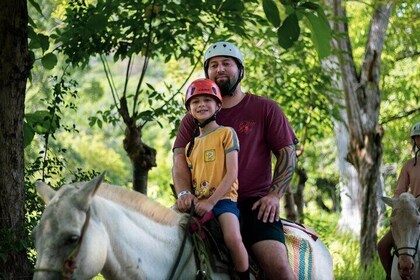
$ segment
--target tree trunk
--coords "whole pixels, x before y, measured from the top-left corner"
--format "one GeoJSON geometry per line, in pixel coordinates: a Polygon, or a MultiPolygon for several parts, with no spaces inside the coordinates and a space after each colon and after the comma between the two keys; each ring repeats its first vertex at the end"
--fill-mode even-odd
{"type": "Polygon", "coordinates": [[[299,176],[297,190],[295,194],[294,195],[295,202],[297,210],[298,219],[296,220],[299,222],[303,222],[303,214],[304,200],[303,195],[306,182],[308,180],[308,176],[306,172],[303,168],[296,167],[296,169],[295,173],[299,176]]]}
{"type": "Polygon", "coordinates": [[[294,196],[290,185],[286,190],[284,196],[284,207],[286,219],[293,221],[297,221],[298,217],[298,214],[295,205],[294,196]]]}
{"type": "MultiPolygon", "coordinates": [[[[347,157],[349,146],[349,141],[348,120],[345,101],[343,93],[344,87],[342,77],[339,73],[341,71],[338,57],[335,55],[331,55],[322,61],[322,66],[325,71],[331,74],[332,84],[333,88],[337,89],[340,94],[333,92],[329,93],[333,99],[335,104],[339,106],[339,119],[333,118],[335,139],[337,150],[337,164],[339,169],[340,179],[340,184],[341,212],[338,227],[339,231],[350,233],[357,236],[360,234],[361,222],[361,214],[359,210],[361,206],[361,201],[359,198],[359,193],[360,185],[357,171],[352,164],[348,162],[347,157]]],[[[338,50],[337,42],[333,40],[333,48],[338,50]]],[[[328,1],[328,4],[333,7],[334,5],[333,1],[328,1]]],[[[329,23],[334,29],[334,21],[329,23]]]]}
{"type": "Polygon", "coordinates": [[[147,195],[148,172],[149,172],[151,168],[156,166],[156,150],[148,146],[142,142],[141,137],[141,128],[130,123],[126,123],[127,127],[125,132],[124,147],[131,161],[133,168],[133,189],[146,195],[147,195]]]}
{"type": "Polygon", "coordinates": [[[344,122],[334,121],[335,125],[334,127],[336,142],[338,150],[338,163],[341,180],[342,180],[340,193],[342,205],[341,213],[338,225],[340,231],[348,232],[355,235],[359,235],[361,227],[361,214],[360,210],[362,202],[359,197],[360,183],[359,183],[357,170],[347,161],[347,157],[349,144],[349,133],[346,125],[347,116],[342,113],[343,121],[344,122]]]}
{"type": "Polygon", "coordinates": [[[27,257],[26,244],[28,238],[25,226],[25,206],[24,167],[23,129],[26,83],[30,67],[28,52],[28,35],[27,30],[28,20],[27,1],[2,1],[0,5],[0,34],[1,38],[0,55],[0,144],[1,148],[0,159],[0,227],[1,243],[0,278],[5,279],[32,279],[32,269],[27,257]]]}
{"type": "MultiPolygon", "coordinates": [[[[352,50],[348,32],[348,27],[346,21],[336,22],[334,28],[339,34],[343,34],[337,41],[339,53],[339,59],[343,82],[343,87],[345,96],[350,138],[349,152],[347,156],[348,161],[356,168],[361,188],[360,190],[361,206],[360,210],[362,219],[360,244],[361,264],[369,266],[376,251],[376,228],[378,220],[377,201],[377,193],[381,188],[380,173],[379,169],[382,157],[382,138],[383,132],[378,123],[380,104],[379,75],[381,55],[391,10],[392,4],[378,2],[375,6],[371,24],[360,76],[356,75],[356,69],[352,55],[352,50]]],[[[341,0],[334,0],[334,7],[335,18],[347,19],[345,9],[342,5],[341,0]]]]}

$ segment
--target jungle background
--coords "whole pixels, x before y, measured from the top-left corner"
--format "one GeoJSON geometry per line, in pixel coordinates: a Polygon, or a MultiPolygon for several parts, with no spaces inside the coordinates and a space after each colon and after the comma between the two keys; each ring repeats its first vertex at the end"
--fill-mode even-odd
{"type": "Polygon", "coordinates": [[[245,58],[244,90],[276,100],[289,119],[300,141],[298,165],[291,189],[282,201],[281,216],[301,222],[315,229],[333,255],[335,279],[384,279],[384,274],[377,258],[375,244],[388,227],[387,210],[378,198],[381,194],[392,196],[402,164],[413,155],[409,134],[410,127],[420,120],[419,26],[420,5],[414,1],[305,1],[293,0],[125,1],[76,1],[32,0],[0,3],[0,32],[3,45],[0,54],[0,121],[2,150],[0,154],[1,210],[0,277],[6,279],[30,279],[36,256],[30,235],[42,212],[44,205],[37,197],[34,187],[35,180],[44,180],[56,188],[67,182],[86,180],[103,171],[107,172],[106,180],[113,184],[139,191],[167,206],[174,204],[171,188],[172,146],[177,127],[184,113],[183,95],[190,81],[203,76],[202,67],[203,51],[213,42],[223,40],[234,42],[241,50],[245,58]]]}

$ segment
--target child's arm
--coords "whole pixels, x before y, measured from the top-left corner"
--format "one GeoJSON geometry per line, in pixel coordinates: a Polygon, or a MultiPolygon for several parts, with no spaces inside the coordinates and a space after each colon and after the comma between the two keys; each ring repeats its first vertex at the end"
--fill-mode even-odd
{"type": "Polygon", "coordinates": [[[237,178],[238,174],[238,150],[234,150],[226,154],[226,173],[216,190],[208,199],[212,204],[213,202],[213,206],[221,199],[225,196],[225,195],[230,189],[232,185],[237,178]]]}
{"type": "Polygon", "coordinates": [[[237,178],[238,174],[238,150],[233,150],[225,155],[226,159],[225,158],[226,164],[226,173],[216,190],[208,199],[202,200],[197,203],[196,208],[196,213],[201,216],[212,210],[215,204],[221,199],[222,199],[229,190],[232,185],[237,178]]]}

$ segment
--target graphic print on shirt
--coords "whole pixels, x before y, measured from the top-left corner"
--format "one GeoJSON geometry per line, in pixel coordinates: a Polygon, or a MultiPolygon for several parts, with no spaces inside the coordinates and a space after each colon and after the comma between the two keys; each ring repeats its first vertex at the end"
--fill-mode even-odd
{"type": "Polygon", "coordinates": [[[253,129],[256,123],[256,121],[242,121],[239,125],[239,127],[237,131],[239,133],[249,134],[253,129]]]}
{"type": "Polygon", "coordinates": [[[206,150],[204,154],[204,161],[206,162],[210,162],[215,161],[215,149],[209,149],[211,150],[206,150]]]}

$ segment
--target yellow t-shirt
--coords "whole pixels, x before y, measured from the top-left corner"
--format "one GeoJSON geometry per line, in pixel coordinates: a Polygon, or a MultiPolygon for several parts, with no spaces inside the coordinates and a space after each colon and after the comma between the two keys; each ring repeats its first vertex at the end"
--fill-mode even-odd
{"type": "MultiPolygon", "coordinates": [[[[187,162],[192,174],[192,179],[193,189],[198,199],[202,199],[210,197],[214,192],[222,180],[226,172],[226,167],[225,154],[235,150],[239,151],[239,142],[236,133],[233,128],[220,126],[214,130],[195,138],[194,147],[189,157],[187,157],[187,162]]],[[[228,198],[233,201],[237,201],[238,180],[237,178],[224,198],[228,198]]],[[[184,151],[188,151],[189,143],[184,151]]]]}

